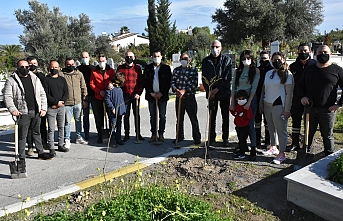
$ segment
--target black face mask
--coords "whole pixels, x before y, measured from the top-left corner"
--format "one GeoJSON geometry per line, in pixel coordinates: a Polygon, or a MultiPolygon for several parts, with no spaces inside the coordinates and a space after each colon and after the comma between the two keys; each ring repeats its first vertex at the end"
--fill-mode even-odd
{"type": "Polygon", "coordinates": [[[329,58],[329,54],[320,54],[318,55],[317,56],[317,61],[322,64],[324,64],[328,62],[330,57],[329,58]]]}
{"type": "Polygon", "coordinates": [[[30,65],[29,68],[30,71],[33,71],[37,69],[37,66],[35,65],[30,65]]]}
{"type": "Polygon", "coordinates": [[[131,64],[133,61],[133,59],[129,57],[125,57],[125,61],[127,64],[131,64]]]}
{"type": "Polygon", "coordinates": [[[298,53],[299,58],[302,60],[307,60],[309,57],[309,53],[307,52],[305,53],[298,53]]]}
{"type": "Polygon", "coordinates": [[[22,75],[24,76],[28,75],[29,71],[30,70],[23,67],[19,67],[21,68],[18,68],[18,72],[22,75]]]}
{"type": "Polygon", "coordinates": [[[282,67],[282,62],[278,60],[279,61],[273,61],[272,63],[274,68],[279,69],[283,68],[282,67]]]}
{"type": "Polygon", "coordinates": [[[69,73],[69,72],[73,72],[75,69],[75,67],[73,66],[66,66],[65,70],[69,73]]]}
{"type": "Polygon", "coordinates": [[[59,74],[57,73],[59,72],[58,69],[50,69],[49,72],[53,75],[59,74]]]}
{"type": "Polygon", "coordinates": [[[269,60],[260,60],[260,64],[264,67],[265,67],[269,64],[269,60]]]}

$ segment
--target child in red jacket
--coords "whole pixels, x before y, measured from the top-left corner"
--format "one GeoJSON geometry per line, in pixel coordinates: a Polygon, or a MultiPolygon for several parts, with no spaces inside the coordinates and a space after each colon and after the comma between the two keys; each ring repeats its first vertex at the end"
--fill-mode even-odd
{"type": "Polygon", "coordinates": [[[244,90],[239,90],[236,94],[236,101],[235,109],[229,112],[235,117],[234,122],[236,126],[236,130],[239,142],[239,152],[234,155],[234,159],[244,159],[245,157],[245,152],[248,151],[247,140],[249,133],[249,127],[250,121],[253,117],[252,110],[251,106],[247,111],[244,107],[244,106],[247,102],[248,97],[248,93],[244,90]]]}

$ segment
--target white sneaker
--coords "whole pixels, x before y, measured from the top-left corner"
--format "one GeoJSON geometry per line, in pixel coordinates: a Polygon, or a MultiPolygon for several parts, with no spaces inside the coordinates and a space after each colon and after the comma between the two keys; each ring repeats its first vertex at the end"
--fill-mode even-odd
{"type": "Polygon", "coordinates": [[[71,144],[69,139],[65,139],[65,142],[64,147],[68,149],[70,149],[71,145],[71,144]]]}
{"type": "Polygon", "coordinates": [[[270,146],[269,150],[263,152],[263,155],[267,156],[274,155],[278,155],[279,153],[279,151],[277,147],[275,146],[270,146]]]}
{"type": "Polygon", "coordinates": [[[83,144],[87,145],[88,143],[89,142],[85,140],[81,137],[79,138],[77,138],[75,143],[78,144],[83,144]]]}

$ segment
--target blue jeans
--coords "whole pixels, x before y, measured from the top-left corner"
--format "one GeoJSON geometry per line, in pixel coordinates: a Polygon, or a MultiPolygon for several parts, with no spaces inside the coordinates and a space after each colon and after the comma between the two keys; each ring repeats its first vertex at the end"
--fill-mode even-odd
{"type": "Polygon", "coordinates": [[[140,115],[139,111],[140,99],[138,101],[138,108],[136,108],[136,99],[132,97],[125,97],[124,99],[125,103],[126,111],[124,118],[124,124],[125,136],[129,136],[130,130],[130,115],[131,105],[133,112],[135,121],[133,122],[138,122],[138,125],[135,125],[135,130],[137,134],[140,130],[140,115]],[[138,119],[136,119],[136,118],[136,111],[138,111],[138,115],[137,113],[138,119]]]}
{"type": "Polygon", "coordinates": [[[331,112],[326,108],[321,108],[311,107],[309,110],[310,117],[309,124],[309,141],[308,146],[311,148],[313,140],[314,135],[316,132],[318,124],[319,124],[320,131],[323,141],[324,147],[324,151],[326,155],[330,154],[334,152],[334,137],[333,133],[334,125],[336,117],[336,112],[331,112]]]}
{"type": "Polygon", "coordinates": [[[76,131],[77,138],[81,138],[81,113],[82,107],[81,103],[80,103],[73,106],[65,106],[65,139],[71,140],[70,139],[70,133],[71,135],[70,127],[71,123],[72,115],[74,116],[76,131]]]}
{"type": "MultiPolygon", "coordinates": [[[[163,101],[165,102],[158,102],[159,120],[159,125],[158,135],[162,135],[163,136],[165,130],[166,118],[166,113],[167,101],[163,101]]],[[[154,102],[148,102],[148,106],[150,115],[150,120],[152,136],[157,136],[156,131],[157,133],[156,116],[156,100],[152,101],[154,102]]]]}
{"type": "Polygon", "coordinates": [[[54,137],[55,127],[55,123],[57,120],[58,134],[58,146],[63,146],[64,142],[64,136],[65,116],[65,106],[62,106],[56,109],[53,109],[49,107],[48,108],[47,112],[48,128],[48,143],[50,147],[50,149],[54,149],[54,137]]]}
{"type": "Polygon", "coordinates": [[[249,127],[249,135],[252,147],[256,147],[256,139],[255,122],[255,117],[257,109],[257,99],[256,95],[255,95],[252,101],[250,106],[252,109],[253,117],[250,122],[249,127]]]}

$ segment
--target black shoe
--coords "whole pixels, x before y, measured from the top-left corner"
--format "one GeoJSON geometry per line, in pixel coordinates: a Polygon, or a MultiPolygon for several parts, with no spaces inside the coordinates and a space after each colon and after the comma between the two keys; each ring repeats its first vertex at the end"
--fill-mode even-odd
{"type": "Polygon", "coordinates": [[[194,144],[197,145],[201,144],[201,140],[196,140],[195,139],[194,144]]]}
{"type": "Polygon", "coordinates": [[[300,147],[296,145],[289,145],[288,147],[287,145],[285,152],[290,152],[299,150],[300,147]]]}
{"type": "Polygon", "coordinates": [[[233,157],[233,159],[240,160],[245,159],[245,154],[243,154],[237,153],[239,154],[235,154],[233,157]]]}
{"type": "Polygon", "coordinates": [[[229,145],[229,142],[226,138],[223,142],[223,146],[226,147],[230,146],[229,145]]]}
{"type": "MultiPolygon", "coordinates": [[[[178,141],[179,142],[184,140],[184,138],[179,138],[178,141]]],[[[176,139],[175,139],[171,142],[175,144],[176,143],[176,139]]]]}
{"type": "Polygon", "coordinates": [[[69,150],[69,149],[63,146],[58,146],[58,151],[63,152],[68,152],[69,150]]]}
{"type": "Polygon", "coordinates": [[[118,140],[117,139],[116,144],[120,145],[124,145],[126,143],[122,140],[118,140]]]}
{"type": "Polygon", "coordinates": [[[103,142],[102,137],[98,137],[97,142],[99,144],[101,144],[103,142]]]}
{"type": "Polygon", "coordinates": [[[89,139],[89,134],[87,134],[89,133],[85,134],[84,139],[87,140],[89,139]]]}
{"type": "Polygon", "coordinates": [[[255,156],[251,155],[249,157],[249,161],[256,161],[256,154],[255,156]]]}
{"type": "Polygon", "coordinates": [[[56,153],[54,149],[52,149],[51,151],[50,149],[50,154],[52,158],[56,157],[56,153]]]}
{"type": "Polygon", "coordinates": [[[138,139],[144,141],[146,139],[144,138],[143,138],[141,134],[140,136],[139,134],[138,139]]]}
{"type": "Polygon", "coordinates": [[[122,140],[125,142],[129,140],[130,138],[130,136],[129,135],[125,135],[124,139],[122,140]]]}
{"type": "Polygon", "coordinates": [[[41,160],[45,160],[52,159],[53,158],[50,153],[47,153],[43,152],[39,154],[38,155],[38,159],[41,160]]]}

